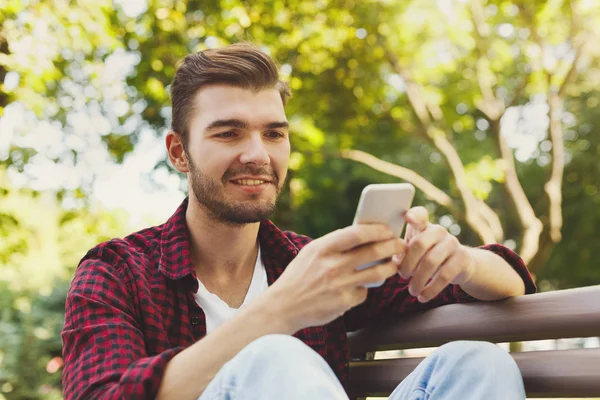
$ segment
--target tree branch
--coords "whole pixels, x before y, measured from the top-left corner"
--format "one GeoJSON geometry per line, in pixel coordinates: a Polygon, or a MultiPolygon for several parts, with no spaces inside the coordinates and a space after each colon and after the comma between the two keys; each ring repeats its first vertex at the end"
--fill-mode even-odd
{"type": "Polygon", "coordinates": [[[430,123],[431,119],[427,109],[427,106],[420,93],[421,89],[420,85],[415,82],[410,72],[401,66],[399,60],[393,52],[389,48],[385,42],[383,47],[388,60],[392,65],[394,69],[402,78],[406,86],[406,90],[411,106],[417,117],[420,123],[426,125],[430,123]]]}
{"type": "Polygon", "coordinates": [[[403,67],[395,53],[391,50],[385,37],[379,36],[379,40],[383,47],[387,58],[390,63],[394,68],[395,72],[403,78],[407,87],[407,95],[409,103],[415,114],[418,122],[421,129],[445,158],[454,177],[458,189],[465,206],[465,218],[470,227],[475,231],[484,243],[492,243],[497,241],[492,230],[487,222],[481,215],[479,211],[479,204],[472,191],[468,186],[463,164],[455,148],[449,140],[446,134],[441,130],[435,127],[430,116],[426,102],[422,95],[422,89],[420,85],[413,80],[409,70],[403,67]]]}
{"type": "Polygon", "coordinates": [[[505,107],[507,109],[515,105],[518,100],[526,89],[530,79],[530,73],[523,78],[523,79],[517,88],[514,90],[514,94],[511,100],[508,101],[505,107]]]}
{"type": "Polygon", "coordinates": [[[516,170],[513,155],[506,142],[501,136],[500,119],[490,121],[490,129],[494,134],[496,143],[501,156],[505,163],[505,180],[504,185],[513,203],[523,230],[523,237],[520,251],[520,255],[526,263],[533,258],[539,248],[539,239],[543,228],[543,224],[536,215],[529,201],[519,180],[516,170]]]}
{"type": "Polygon", "coordinates": [[[559,97],[563,98],[562,97],[565,93],[566,88],[568,83],[572,80],[575,74],[577,65],[581,57],[584,52],[584,48],[590,37],[588,34],[581,39],[581,43],[575,47],[575,56],[564,78],[557,91],[559,97]]]}
{"type": "Polygon", "coordinates": [[[475,47],[477,55],[476,68],[477,80],[479,88],[483,98],[477,105],[477,108],[481,110],[490,120],[499,119],[502,115],[505,109],[503,102],[498,99],[494,94],[495,88],[493,83],[486,80],[486,75],[496,77],[485,64],[488,59],[486,55],[486,41],[490,31],[488,24],[486,23],[481,0],[472,0],[470,10],[471,19],[474,27],[475,47]]]}
{"type": "Polygon", "coordinates": [[[465,207],[465,218],[469,224],[486,244],[498,242],[498,239],[494,235],[492,230],[485,219],[481,216],[480,204],[475,197],[472,191],[468,186],[463,164],[455,148],[443,132],[431,126],[428,130],[433,131],[430,135],[432,138],[436,147],[445,157],[455,178],[455,182],[463,200],[465,207]]]}
{"type": "MultiPolygon", "coordinates": [[[[544,187],[549,200],[549,234],[550,238],[553,243],[558,243],[562,238],[561,232],[563,223],[562,212],[562,182],[564,171],[564,147],[563,132],[560,117],[563,102],[562,97],[565,93],[568,84],[573,78],[575,74],[578,61],[583,53],[583,50],[588,39],[587,34],[582,37],[579,44],[574,43],[577,39],[577,19],[571,3],[569,2],[570,15],[571,19],[571,31],[569,36],[572,46],[575,50],[575,56],[568,69],[562,82],[557,85],[552,83],[552,79],[559,74],[555,71],[547,71],[548,81],[548,91],[547,95],[549,108],[549,116],[550,120],[549,129],[549,138],[552,145],[552,163],[550,176],[544,187]]],[[[533,37],[541,48],[543,45],[542,39],[536,35],[533,37]]],[[[527,14],[526,15],[530,22],[532,21],[531,15],[527,14]]]]}
{"type": "MultiPolygon", "coordinates": [[[[352,160],[363,164],[378,171],[404,180],[412,184],[423,192],[428,198],[449,209],[452,214],[459,219],[464,219],[465,217],[463,212],[457,208],[451,197],[414,171],[410,169],[382,160],[368,153],[359,150],[349,149],[341,151],[341,156],[346,159],[352,160]]],[[[479,205],[481,208],[481,215],[487,222],[490,226],[496,241],[503,241],[504,234],[501,222],[498,216],[485,202],[478,200],[479,205]]]]}
{"type": "MultiPolygon", "coordinates": [[[[550,176],[544,187],[549,199],[549,213],[550,237],[553,243],[558,243],[562,238],[561,230],[563,225],[562,210],[562,181],[564,173],[564,148],[563,131],[560,119],[560,115],[562,111],[563,99],[568,83],[572,80],[576,70],[577,65],[589,36],[585,36],[578,45],[575,46],[575,56],[562,82],[556,87],[551,82],[553,75],[548,73],[548,94],[549,116],[550,120],[549,129],[549,135],[552,146],[552,164],[550,176]]],[[[576,20],[573,12],[571,8],[571,13],[572,21],[576,20]]],[[[577,40],[573,36],[572,41],[577,40]]]]}
{"type": "Polygon", "coordinates": [[[362,163],[376,170],[401,179],[411,183],[425,194],[429,198],[437,203],[450,209],[456,209],[456,206],[451,198],[444,192],[431,183],[426,179],[414,171],[410,169],[382,160],[368,153],[358,150],[348,149],[341,152],[342,157],[348,159],[362,163]]]}
{"type": "Polygon", "coordinates": [[[528,26],[535,43],[539,45],[543,54],[544,50],[543,45],[543,41],[538,32],[535,25],[535,18],[530,11],[526,6],[526,2],[524,0],[520,0],[515,2],[518,8],[520,13],[523,15],[524,19],[528,26]]]}
{"type": "MultiPolygon", "coordinates": [[[[504,184],[508,194],[515,206],[523,231],[523,240],[520,251],[521,255],[526,262],[532,259],[539,249],[539,240],[543,227],[542,223],[537,217],[525,193],[517,174],[512,153],[501,134],[500,121],[506,110],[504,103],[496,97],[490,84],[479,77],[478,81],[483,100],[477,107],[490,119],[490,128],[495,138],[499,153],[505,164],[505,180],[504,184]]],[[[479,0],[473,0],[471,4],[471,15],[475,29],[476,46],[479,58],[478,65],[478,76],[483,75],[481,61],[485,53],[484,40],[486,33],[482,7],[479,0]]],[[[527,84],[527,78],[514,96],[511,102],[515,101],[527,84]]],[[[532,33],[537,37],[537,31],[532,33]]]]}
{"type": "Polygon", "coordinates": [[[497,242],[504,242],[504,232],[501,221],[497,213],[487,204],[482,200],[478,200],[480,206],[479,210],[482,216],[487,222],[490,227],[497,242]]]}
{"type": "Polygon", "coordinates": [[[564,150],[563,133],[560,118],[560,114],[562,110],[562,100],[557,91],[551,89],[548,94],[549,114],[550,120],[549,129],[552,146],[552,168],[550,176],[544,187],[549,199],[549,213],[550,237],[554,243],[558,243],[562,239],[561,231],[563,223],[562,212],[562,181],[564,170],[564,150]]]}
{"type": "MultiPolygon", "coordinates": [[[[8,42],[5,38],[0,31],[0,54],[8,55],[9,51],[8,42]]],[[[3,113],[3,108],[7,106],[9,101],[8,95],[0,90],[0,117],[3,113]]],[[[0,83],[4,82],[5,77],[7,73],[5,66],[0,66],[0,83]]]]}

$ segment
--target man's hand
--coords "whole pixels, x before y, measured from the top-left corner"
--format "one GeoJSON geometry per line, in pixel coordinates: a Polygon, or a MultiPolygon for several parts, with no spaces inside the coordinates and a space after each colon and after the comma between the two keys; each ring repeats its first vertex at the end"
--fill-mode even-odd
{"type": "Polygon", "coordinates": [[[405,243],[402,239],[393,237],[391,230],[383,225],[355,225],[335,231],[311,242],[302,249],[280,277],[265,294],[278,307],[281,317],[287,320],[292,333],[306,327],[326,324],[365,300],[368,292],[364,285],[386,279],[397,272],[397,265],[390,260],[392,256],[404,251],[405,243]],[[359,271],[355,270],[359,266],[382,259],[390,261],[359,271]]]}
{"type": "Polygon", "coordinates": [[[407,244],[407,250],[405,254],[397,255],[394,260],[398,265],[398,273],[405,279],[411,278],[408,288],[411,295],[417,297],[420,302],[427,302],[436,296],[446,287],[450,284],[465,284],[474,275],[476,264],[474,258],[469,248],[460,244],[457,238],[449,233],[444,227],[429,223],[429,215],[426,209],[422,207],[414,207],[406,213],[407,229],[405,237],[407,244]]]}

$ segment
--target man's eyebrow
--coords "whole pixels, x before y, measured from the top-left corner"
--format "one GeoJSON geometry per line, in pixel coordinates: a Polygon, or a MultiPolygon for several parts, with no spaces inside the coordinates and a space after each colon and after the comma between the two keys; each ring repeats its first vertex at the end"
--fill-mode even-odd
{"type": "Polygon", "coordinates": [[[270,123],[265,126],[268,129],[289,128],[289,123],[286,121],[283,121],[279,122],[274,122],[270,123]]]}
{"type": "MultiPolygon", "coordinates": [[[[249,125],[246,121],[238,119],[222,119],[211,122],[205,129],[208,131],[213,130],[219,128],[229,128],[248,129],[249,125]]],[[[273,122],[269,123],[264,126],[267,130],[268,129],[289,128],[289,123],[286,121],[281,121],[277,122],[273,122]]]]}
{"type": "Polygon", "coordinates": [[[244,129],[248,128],[248,124],[244,121],[239,119],[222,119],[220,120],[216,120],[210,123],[205,129],[208,130],[212,130],[225,127],[234,128],[244,129]]]}

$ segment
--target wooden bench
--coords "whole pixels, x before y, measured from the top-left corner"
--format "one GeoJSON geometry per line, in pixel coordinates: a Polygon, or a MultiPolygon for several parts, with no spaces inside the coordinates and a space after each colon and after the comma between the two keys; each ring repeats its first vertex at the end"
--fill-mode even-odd
{"type": "MultiPolygon", "coordinates": [[[[518,297],[502,301],[449,305],[405,317],[396,322],[375,324],[373,328],[365,329],[349,334],[349,341],[351,358],[348,391],[351,398],[361,398],[367,396],[388,396],[398,383],[410,373],[422,359],[418,358],[373,359],[374,351],[435,347],[454,340],[484,340],[496,343],[549,339],[589,337],[600,336],[600,285],[581,288],[556,291],[518,297]]],[[[600,397],[600,348],[538,351],[511,353],[522,373],[528,397],[600,397]]]]}

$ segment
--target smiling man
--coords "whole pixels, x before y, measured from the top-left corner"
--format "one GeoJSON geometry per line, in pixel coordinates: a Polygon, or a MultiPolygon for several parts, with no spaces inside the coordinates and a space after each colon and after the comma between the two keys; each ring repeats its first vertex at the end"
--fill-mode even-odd
{"type": "MultiPolygon", "coordinates": [[[[103,243],[90,250],[80,262],[68,293],[63,338],[64,367],[63,382],[65,399],[309,399],[347,399],[343,386],[347,376],[348,351],[346,333],[366,326],[371,319],[384,315],[401,318],[403,314],[457,302],[499,299],[536,291],[530,275],[517,254],[497,244],[477,249],[463,246],[441,226],[428,223],[428,213],[420,206],[407,212],[407,238],[394,238],[387,226],[361,225],[346,227],[315,240],[289,231],[281,231],[269,220],[287,174],[290,151],[289,128],[284,108],[291,92],[280,79],[273,60],[251,44],[240,44],[188,55],[178,69],[172,84],[172,128],[165,141],[171,164],[188,178],[189,196],[165,224],[103,243]],[[391,261],[357,272],[357,267],[386,257],[391,261]],[[365,285],[387,279],[381,287],[366,290],[365,285]]],[[[392,399],[516,399],[525,397],[520,373],[511,357],[493,344],[478,342],[456,342],[441,347],[423,362],[393,391],[392,399]]]]}

